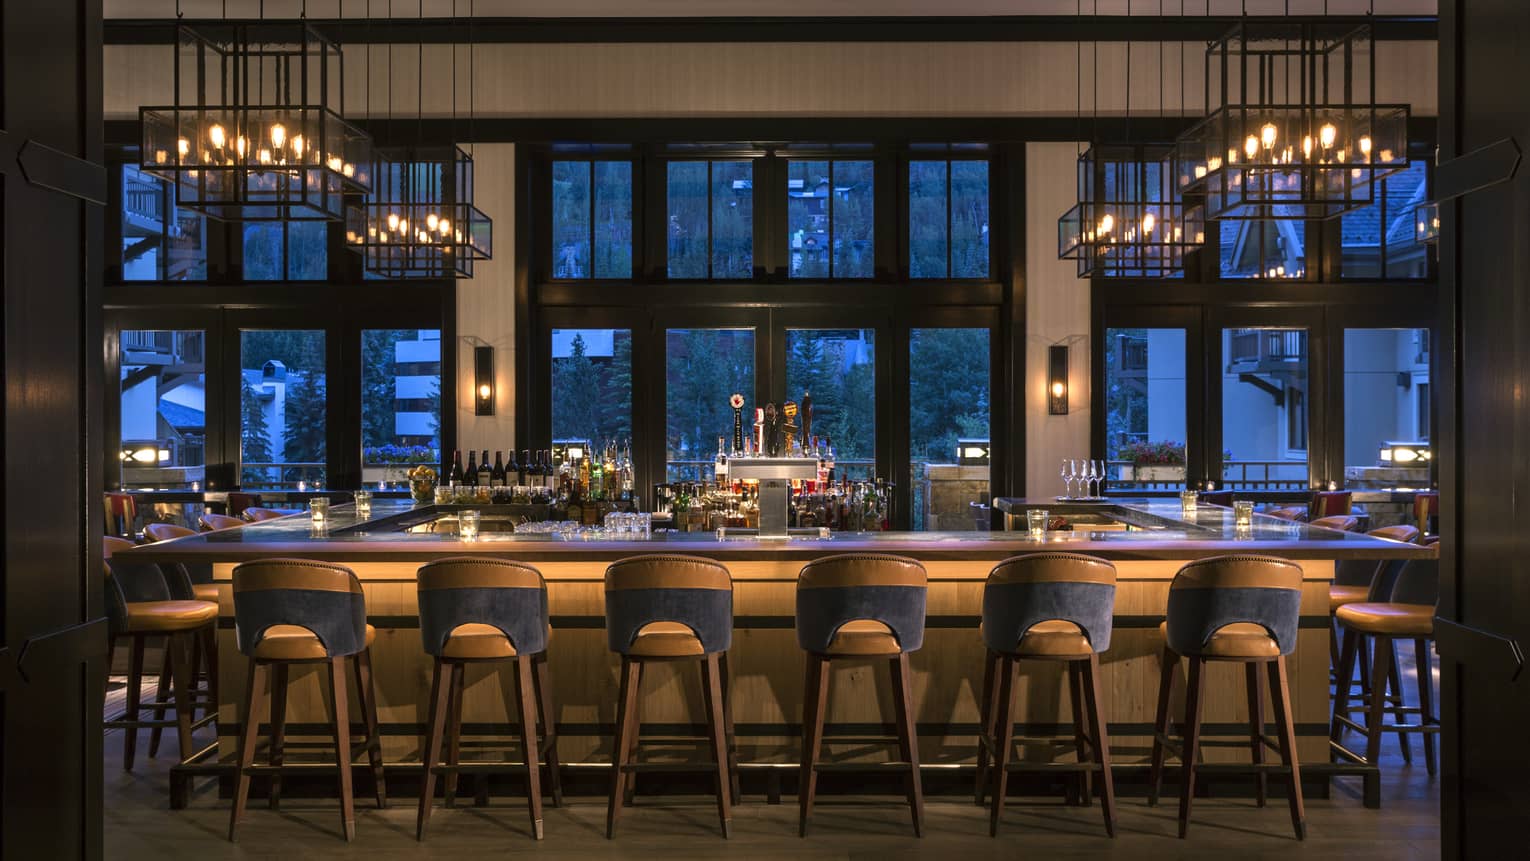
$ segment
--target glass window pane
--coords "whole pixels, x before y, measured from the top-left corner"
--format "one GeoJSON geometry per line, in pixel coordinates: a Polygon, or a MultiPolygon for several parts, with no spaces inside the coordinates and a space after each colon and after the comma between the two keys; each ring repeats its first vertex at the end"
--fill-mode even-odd
{"type": "Polygon", "coordinates": [[[246,281],[285,279],[284,266],[284,248],[282,224],[278,222],[246,222],[243,226],[243,276],[246,281]]]}
{"type": "Polygon", "coordinates": [[[123,330],[120,335],[120,444],[123,488],[190,488],[195,482],[205,487],[205,332],[198,330],[123,330]]]}
{"type": "Polygon", "coordinates": [[[1220,226],[1220,270],[1222,278],[1300,278],[1305,276],[1306,244],[1306,222],[1299,220],[1274,219],[1262,221],[1221,221],[1220,226]]]}
{"type": "Polygon", "coordinates": [[[1106,440],[1110,487],[1115,490],[1159,490],[1184,488],[1186,480],[1186,332],[1182,329],[1107,328],[1104,349],[1107,419],[1106,440]]]}
{"type": "Polygon", "coordinates": [[[552,205],[553,209],[552,246],[552,278],[587,278],[591,276],[590,259],[591,198],[590,189],[591,164],[587,161],[554,161],[552,168],[552,205]]]}
{"type": "Polygon", "coordinates": [[[789,275],[798,278],[829,278],[829,161],[789,161],[788,166],[788,218],[787,225],[791,257],[789,275]]]}
{"type": "Polygon", "coordinates": [[[551,376],[552,439],[584,441],[586,447],[630,440],[632,392],[632,334],[630,329],[553,329],[552,334],[551,376]]]}
{"type": "Polygon", "coordinates": [[[287,263],[288,279],[293,280],[307,280],[318,281],[327,279],[327,244],[328,222],[318,221],[303,221],[288,223],[287,263]]]}
{"type": "Polygon", "coordinates": [[[326,395],[325,333],[321,330],[246,330],[241,332],[241,470],[240,485],[246,489],[285,489],[321,487],[326,480],[326,395]]]}
{"type": "MultiPolygon", "coordinates": [[[[1428,329],[1346,329],[1344,335],[1344,382],[1345,486],[1361,488],[1429,487],[1431,457],[1418,457],[1420,449],[1431,451],[1431,427],[1430,334],[1428,329]]],[[[1407,516],[1399,516],[1395,522],[1410,522],[1407,516]]]]}
{"type": "Polygon", "coordinates": [[[949,161],[909,161],[909,265],[911,278],[943,278],[948,276],[949,252],[947,229],[947,176],[949,161]]]}
{"type": "Polygon", "coordinates": [[[197,213],[176,207],[168,184],[128,164],[122,166],[122,206],[121,215],[123,280],[207,280],[206,219],[197,213]]]}
{"type": "Polygon", "coordinates": [[[753,239],[752,216],[752,162],[746,161],[712,162],[712,252],[712,278],[725,279],[746,279],[752,277],[752,247],[753,239]]]}
{"type": "Polygon", "coordinates": [[[833,163],[834,194],[831,213],[834,255],[833,276],[840,278],[870,278],[874,273],[874,170],[872,161],[838,161],[833,163]]]}
{"type": "Polygon", "coordinates": [[[1305,329],[1249,328],[1223,330],[1223,485],[1228,489],[1267,490],[1300,490],[1308,487],[1308,337],[1305,329]]]}
{"type": "Polygon", "coordinates": [[[632,163],[625,161],[596,161],[594,165],[594,260],[593,268],[595,278],[630,278],[632,273],[632,163]]]}
{"type": "Polygon", "coordinates": [[[732,436],[733,416],[729,401],[733,393],[744,397],[744,419],[747,424],[753,420],[755,374],[754,329],[740,329],[669,329],[666,333],[666,431],[667,477],[670,482],[707,480],[711,474],[718,436],[732,436]]]}
{"type": "Polygon", "coordinates": [[[1341,273],[1344,277],[1367,278],[1422,278],[1428,275],[1428,247],[1416,240],[1415,217],[1417,207],[1428,199],[1427,164],[1419,161],[1380,180],[1372,204],[1341,216],[1341,273]]]}
{"type": "Polygon", "coordinates": [[[441,331],[433,329],[367,329],[361,333],[363,482],[368,485],[383,481],[391,485],[405,481],[405,473],[413,464],[440,464],[441,374],[441,331]]]}
{"type": "Polygon", "coordinates": [[[915,530],[970,530],[975,527],[969,504],[989,502],[989,465],[957,466],[957,443],[959,439],[988,440],[990,427],[990,331],[986,328],[928,328],[910,330],[910,452],[913,507],[911,523],[915,530]]]}
{"type": "Polygon", "coordinates": [[[852,480],[873,480],[876,476],[875,447],[875,394],[874,329],[835,329],[807,330],[793,329],[786,332],[786,350],[787,398],[796,400],[800,407],[810,393],[813,407],[812,434],[833,445],[836,456],[836,477],[846,477],[852,480]]]}
{"type": "Polygon", "coordinates": [[[703,161],[673,161],[668,163],[667,197],[668,201],[667,251],[667,270],[669,278],[704,278],[708,276],[709,233],[708,228],[708,163],[703,161]]]}
{"type": "Polygon", "coordinates": [[[951,275],[956,278],[990,278],[989,223],[989,165],[988,161],[965,160],[951,162],[951,275]]]}

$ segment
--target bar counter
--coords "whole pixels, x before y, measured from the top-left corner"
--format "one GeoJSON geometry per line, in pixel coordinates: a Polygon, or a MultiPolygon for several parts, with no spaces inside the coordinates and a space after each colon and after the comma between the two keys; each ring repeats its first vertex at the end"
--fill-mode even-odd
{"type": "MultiPolygon", "coordinates": [[[[427,524],[446,512],[433,506],[376,500],[370,520],[358,520],[351,506],[332,508],[326,530],[313,529],[308,513],[121,551],[121,557],[146,562],[210,563],[221,593],[219,761],[233,757],[247,665],[234,643],[230,581],[234,564],[259,557],[294,556],[340,562],[353,568],[363,583],[369,620],[378,630],[373,652],[385,757],[390,764],[417,763],[427,709],[430,663],[419,644],[415,570],[427,560],[462,554],[499,556],[536,564],[547,579],[553,630],[549,656],[563,763],[609,763],[619,661],[606,649],[602,579],[608,561],[641,553],[668,552],[702,555],[726,563],[735,580],[731,691],[742,761],[750,768],[780,767],[796,762],[803,700],[803,660],[793,632],[795,580],[804,560],[845,552],[886,552],[921,559],[930,575],[925,646],[911,657],[922,761],[945,767],[973,762],[984,651],[977,631],[983,582],[996,561],[1037,550],[1082,552],[1112,560],[1118,568],[1115,635],[1101,663],[1114,760],[1125,768],[1147,761],[1157,690],[1161,623],[1170,582],[1182,563],[1225,553],[1270,554],[1296,560],[1305,571],[1298,649],[1289,664],[1300,757],[1317,775],[1328,771],[1329,627],[1327,590],[1338,561],[1431,558],[1434,550],[1255,515],[1252,527],[1236,528],[1229,509],[1203,505],[1188,514],[1174,501],[1126,501],[1087,505],[1041,500],[1000,500],[1001,509],[1016,510],[1033,504],[1080,523],[1074,532],[1050,532],[1039,542],[1022,532],[860,533],[767,540],[711,533],[657,534],[646,540],[597,540],[551,535],[486,533],[471,542],[441,533],[400,531],[427,524]]],[[[828,732],[883,733],[893,714],[886,675],[867,664],[835,668],[828,732]]],[[[644,683],[643,719],[650,732],[689,734],[702,724],[701,690],[695,667],[686,663],[655,667],[644,683]]],[[[1016,711],[1031,735],[1070,733],[1072,719],[1060,664],[1036,662],[1023,666],[1016,711]]],[[[470,667],[464,703],[465,720],[472,730],[510,736],[506,676],[491,668],[470,667]]],[[[1206,733],[1247,737],[1246,706],[1240,666],[1209,669],[1206,733]]],[[[295,676],[289,700],[289,736],[319,735],[325,706],[319,675],[315,670],[295,676]]],[[[1247,750],[1207,746],[1207,759],[1246,762],[1247,750]]],[[[859,746],[837,752],[845,761],[882,760],[883,752],[859,746]]],[[[1047,760],[1052,747],[1026,744],[1026,758],[1047,760]]]]}

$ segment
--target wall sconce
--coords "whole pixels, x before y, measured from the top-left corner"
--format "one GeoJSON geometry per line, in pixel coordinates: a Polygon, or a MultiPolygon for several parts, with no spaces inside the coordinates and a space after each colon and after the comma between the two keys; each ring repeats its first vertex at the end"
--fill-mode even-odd
{"type": "Polygon", "coordinates": [[[1060,344],[1049,346],[1048,359],[1047,389],[1048,415],[1067,415],[1069,411],[1069,346],[1060,344]]]}
{"type": "Polygon", "coordinates": [[[475,346],[474,351],[475,383],[474,388],[475,416],[491,416],[495,414],[494,357],[494,348],[490,346],[475,346]]]}

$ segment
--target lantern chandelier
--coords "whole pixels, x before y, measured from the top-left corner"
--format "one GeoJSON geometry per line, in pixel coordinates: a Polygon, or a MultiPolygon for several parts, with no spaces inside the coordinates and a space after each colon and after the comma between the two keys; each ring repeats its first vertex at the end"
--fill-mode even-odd
{"type": "Polygon", "coordinates": [[[255,41],[248,24],[226,22],[204,30],[179,24],[173,65],[174,103],[168,106],[140,106],[140,170],[172,183],[178,205],[220,220],[341,220],[344,216],[344,195],[371,190],[371,138],[344,119],[343,59],[339,45],[316,31],[303,18],[293,23],[265,22],[261,3],[261,34],[278,33],[276,39],[255,41]]]}
{"type": "MultiPolygon", "coordinates": [[[[372,171],[377,180],[375,189],[360,203],[352,205],[347,212],[345,237],[348,247],[362,255],[366,270],[386,278],[472,278],[474,261],[492,258],[492,220],[473,204],[474,173],[472,156],[460,146],[415,144],[412,148],[378,149],[372,171]]],[[[473,10],[470,2],[468,42],[469,137],[472,138],[474,59],[471,25],[473,10]]],[[[423,125],[424,52],[421,44],[417,87],[418,117],[423,125]]],[[[457,46],[453,45],[451,85],[453,128],[456,120],[457,46]]],[[[389,45],[389,115],[392,110],[392,49],[389,45]]],[[[423,0],[419,12],[423,20],[423,0]]]]}
{"type": "Polygon", "coordinates": [[[1178,138],[1175,170],[1178,194],[1204,198],[1207,219],[1327,219],[1371,203],[1376,180],[1407,166],[1408,105],[1377,103],[1374,41],[1369,26],[1361,26],[1336,39],[1323,39],[1313,23],[1251,23],[1245,19],[1225,36],[1209,44],[1206,54],[1206,101],[1210,114],[1178,138]]]}

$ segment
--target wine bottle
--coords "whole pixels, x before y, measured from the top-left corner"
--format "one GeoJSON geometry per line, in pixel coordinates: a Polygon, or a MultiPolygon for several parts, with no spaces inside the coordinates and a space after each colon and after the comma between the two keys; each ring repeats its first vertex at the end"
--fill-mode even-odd
{"type": "Polygon", "coordinates": [[[463,484],[464,477],[460,450],[455,450],[454,453],[452,463],[448,476],[448,486],[458,486],[463,484]]]}
{"type": "Polygon", "coordinates": [[[532,485],[538,488],[544,489],[551,486],[551,482],[549,478],[549,470],[545,456],[545,450],[539,450],[534,453],[534,460],[533,467],[528,476],[532,485]]]}
{"type": "Polygon", "coordinates": [[[462,484],[468,486],[475,486],[477,483],[477,477],[476,452],[469,450],[467,464],[463,474],[462,484]]]}
{"type": "Polygon", "coordinates": [[[512,486],[522,482],[517,482],[518,473],[521,468],[517,461],[514,448],[508,450],[509,459],[506,465],[504,479],[506,486],[512,486]]]}
{"type": "Polygon", "coordinates": [[[490,487],[492,483],[492,467],[489,462],[489,450],[483,450],[482,457],[478,467],[477,486],[482,487],[490,487]]]}
{"type": "Polygon", "coordinates": [[[521,458],[518,464],[517,475],[517,484],[524,486],[528,486],[528,478],[530,454],[530,450],[521,450],[521,458]]]}
{"type": "Polygon", "coordinates": [[[490,474],[490,488],[504,487],[505,483],[506,473],[502,458],[503,452],[500,450],[496,450],[494,464],[490,474]]]}
{"type": "Polygon", "coordinates": [[[550,488],[556,488],[558,483],[557,478],[557,470],[554,464],[551,450],[543,450],[542,465],[542,477],[544,486],[550,488]]]}

